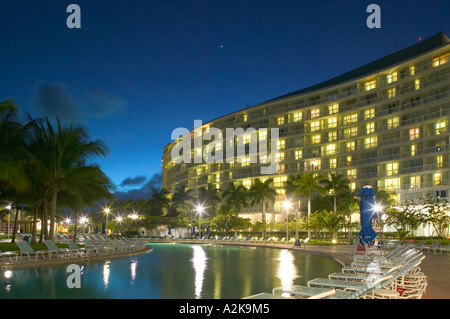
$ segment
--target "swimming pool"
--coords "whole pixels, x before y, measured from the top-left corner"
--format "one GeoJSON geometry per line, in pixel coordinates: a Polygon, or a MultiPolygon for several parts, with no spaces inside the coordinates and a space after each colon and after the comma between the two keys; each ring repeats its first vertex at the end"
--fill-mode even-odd
{"type": "Polygon", "coordinates": [[[66,271],[67,265],[59,266],[48,266],[36,269],[23,269],[2,271],[0,281],[0,299],[27,298],[37,298],[132,299],[236,299],[262,292],[269,292],[276,286],[295,284],[305,285],[308,280],[320,277],[327,277],[329,273],[341,270],[342,265],[336,261],[322,256],[285,249],[276,249],[260,247],[248,247],[188,244],[152,243],[153,251],[144,255],[92,262],[79,262],[81,273],[81,288],[68,288],[67,279],[71,273],[66,271]]]}

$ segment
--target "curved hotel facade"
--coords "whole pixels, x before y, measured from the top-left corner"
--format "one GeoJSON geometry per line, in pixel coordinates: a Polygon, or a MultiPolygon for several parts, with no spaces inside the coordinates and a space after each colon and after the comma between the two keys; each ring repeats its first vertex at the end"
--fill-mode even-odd
{"type": "MultiPolygon", "coordinates": [[[[183,184],[192,190],[212,183],[217,189],[224,190],[229,183],[238,183],[250,188],[255,178],[273,178],[278,197],[276,203],[270,203],[266,210],[268,221],[281,219],[284,212],[280,204],[285,198],[284,185],[289,175],[313,171],[326,175],[331,172],[343,175],[349,179],[351,188],[358,190],[365,185],[377,186],[381,190],[394,191],[400,201],[419,199],[429,192],[443,198],[449,197],[449,137],[448,122],[450,106],[450,39],[442,32],[410,47],[327,81],[218,118],[190,131],[191,159],[213,146],[216,153],[227,148],[226,139],[215,143],[208,141],[199,146],[194,141],[197,133],[205,134],[213,127],[225,133],[227,128],[241,128],[246,131],[234,141],[245,145],[246,155],[231,163],[227,160],[212,162],[203,160],[181,162],[172,156],[173,151],[180,139],[164,146],[162,160],[163,187],[172,192],[177,185],[183,184]],[[251,148],[247,146],[255,136],[249,133],[253,127],[259,135],[259,141],[266,139],[264,129],[278,128],[279,135],[275,152],[271,151],[271,144],[267,146],[268,153],[278,162],[277,171],[269,175],[260,173],[265,164],[250,162],[251,148]]],[[[261,219],[261,207],[258,205],[252,208],[242,209],[241,216],[256,220],[261,219]]],[[[306,201],[300,198],[299,205],[306,206],[306,201]]]]}

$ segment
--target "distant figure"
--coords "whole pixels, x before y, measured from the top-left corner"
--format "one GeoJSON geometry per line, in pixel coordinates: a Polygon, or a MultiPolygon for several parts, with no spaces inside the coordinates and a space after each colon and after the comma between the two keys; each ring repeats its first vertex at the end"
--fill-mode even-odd
{"type": "Polygon", "coordinates": [[[301,240],[297,239],[294,244],[294,247],[300,247],[300,241],[301,240]]]}

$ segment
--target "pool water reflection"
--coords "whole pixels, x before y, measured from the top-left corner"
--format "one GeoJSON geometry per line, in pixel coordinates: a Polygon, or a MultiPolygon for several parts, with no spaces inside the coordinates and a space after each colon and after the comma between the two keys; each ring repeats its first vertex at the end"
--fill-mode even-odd
{"type": "Polygon", "coordinates": [[[0,281],[0,298],[52,298],[155,299],[192,299],[196,298],[209,299],[217,299],[240,298],[262,292],[269,292],[276,286],[295,284],[305,285],[308,280],[320,277],[327,277],[329,273],[339,271],[342,267],[338,262],[321,256],[284,249],[207,245],[152,243],[153,251],[147,254],[132,257],[108,260],[100,262],[80,262],[81,272],[81,288],[68,288],[66,284],[67,277],[71,274],[66,272],[66,266],[48,267],[29,269],[2,271],[0,281]]]}

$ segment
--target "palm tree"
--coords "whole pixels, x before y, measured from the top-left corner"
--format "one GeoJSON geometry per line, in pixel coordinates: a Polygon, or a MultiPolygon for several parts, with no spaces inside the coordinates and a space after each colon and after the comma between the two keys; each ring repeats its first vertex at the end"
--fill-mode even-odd
{"type": "Polygon", "coordinates": [[[5,101],[0,103],[0,188],[6,190],[10,190],[14,189],[20,191],[27,191],[29,188],[28,180],[24,172],[25,162],[27,158],[27,149],[26,144],[29,134],[29,130],[34,122],[35,121],[30,121],[30,123],[23,125],[17,121],[17,107],[13,101],[5,101]]]}
{"type": "Polygon", "coordinates": [[[210,209],[210,212],[215,212],[215,209],[217,205],[220,201],[221,199],[218,193],[218,190],[213,183],[208,183],[206,187],[200,187],[198,191],[198,198],[199,202],[205,206],[205,207],[210,209]]]}
{"type": "MultiPolygon", "coordinates": [[[[246,206],[247,204],[247,188],[246,188],[242,185],[238,185],[237,187],[234,183],[230,183],[227,188],[222,195],[222,197],[228,204],[234,208],[235,212],[235,217],[238,218],[241,208],[246,206]]],[[[235,236],[237,236],[237,229],[235,232],[235,236]]]]}
{"type": "MultiPolygon", "coordinates": [[[[265,208],[267,200],[274,201],[276,197],[276,193],[275,189],[271,188],[270,184],[273,183],[273,178],[268,179],[263,182],[258,178],[256,178],[253,184],[250,189],[250,196],[252,200],[251,204],[252,206],[259,203],[262,203],[262,221],[264,225],[265,225],[266,221],[265,208]]],[[[264,226],[263,232],[262,236],[265,237],[265,226],[264,226]]]]}
{"type": "Polygon", "coordinates": [[[151,191],[152,191],[152,194],[149,203],[151,207],[151,214],[154,215],[162,216],[165,208],[169,207],[170,201],[171,200],[167,197],[170,193],[165,189],[164,188],[158,189],[153,187],[151,191]]]}
{"type": "Polygon", "coordinates": [[[349,189],[349,180],[342,175],[333,173],[329,173],[330,178],[329,179],[325,179],[321,181],[322,184],[325,189],[332,192],[334,200],[334,214],[338,213],[337,212],[337,197],[340,193],[344,192],[349,189]]]}
{"type": "Polygon", "coordinates": [[[174,192],[171,198],[172,203],[176,206],[175,207],[187,216],[189,216],[189,222],[191,226],[192,224],[192,218],[191,209],[193,198],[192,193],[192,189],[188,189],[185,184],[181,184],[176,187],[174,192]]]}
{"type": "MultiPolygon", "coordinates": [[[[311,196],[313,192],[318,192],[323,194],[326,191],[320,186],[320,182],[325,178],[321,175],[317,175],[311,172],[307,173],[297,175],[297,176],[293,182],[293,184],[296,188],[295,193],[298,195],[302,194],[306,196],[308,200],[308,218],[312,217],[311,216],[311,196]]],[[[312,231],[308,230],[308,238],[312,237],[311,236],[311,232],[312,231]]]]}
{"type": "Polygon", "coordinates": [[[34,136],[36,144],[40,145],[38,157],[46,168],[48,174],[45,183],[51,196],[50,229],[49,238],[53,240],[57,197],[57,193],[82,185],[85,180],[88,179],[90,174],[97,173],[99,167],[90,166],[88,162],[98,156],[106,156],[106,147],[101,140],[94,141],[90,141],[87,131],[84,127],[71,124],[66,127],[62,127],[59,119],[57,116],[57,129],[55,130],[48,119],[36,129],[34,136]]]}

